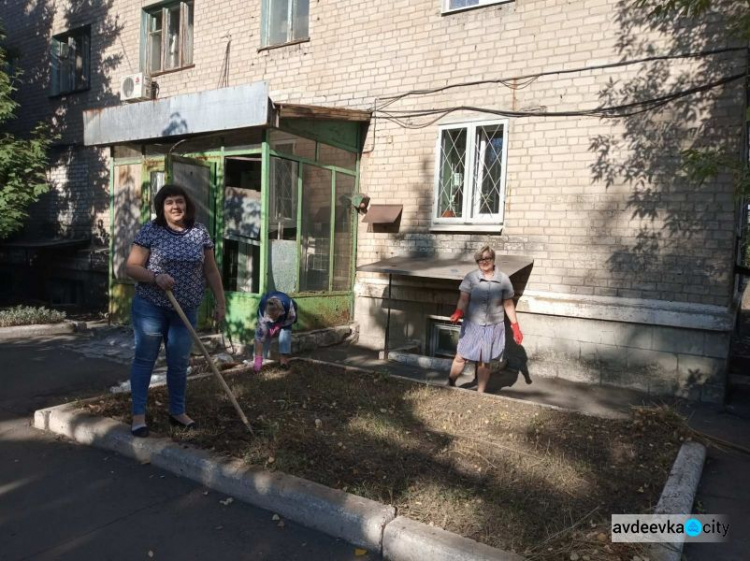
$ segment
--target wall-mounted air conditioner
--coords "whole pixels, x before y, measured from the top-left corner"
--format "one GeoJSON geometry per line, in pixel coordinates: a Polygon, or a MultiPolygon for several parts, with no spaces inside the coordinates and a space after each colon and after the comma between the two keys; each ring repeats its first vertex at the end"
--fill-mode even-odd
{"type": "Polygon", "coordinates": [[[151,82],[149,77],[143,73],[135,73],[124,77],[121,81],[120,88],[120,99],[123,101],[139,101],[151,99],[151,82]]]}

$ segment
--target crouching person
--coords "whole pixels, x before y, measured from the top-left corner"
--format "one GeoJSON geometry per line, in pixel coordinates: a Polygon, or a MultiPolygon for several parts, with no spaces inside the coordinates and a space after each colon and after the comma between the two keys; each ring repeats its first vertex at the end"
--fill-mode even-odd
{"type": "Polygon", "coordinates": [[[260,372],[264,356],[268,357],[272,339],[278,336],[279,341],[280,366],[285,369],[290,368],[289,359],[291,353],[292,333],[292,326],[297,320],[296,306],[292,298],[280,291],[272,291],[263,295],[259,305],[257,326],[255,334],[255,347],[254,368],[255,372],[260,372]]]}

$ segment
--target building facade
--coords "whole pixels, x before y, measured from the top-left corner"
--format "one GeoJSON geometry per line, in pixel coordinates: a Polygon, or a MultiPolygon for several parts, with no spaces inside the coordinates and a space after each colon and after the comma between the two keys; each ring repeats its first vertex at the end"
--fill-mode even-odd
{"type": "Polygon", "coordinates": [[[559,1],[424,0],[390,3],[285,0],[144,2],[132,0],[91,1],[84,3],[4,3],[0,13],[24,76],[17,92],[23,108],[14,126],[22,132],[38,119],[50,119],[60,134],[49,176],[55,189],[36,207],[28,230],[89,240],[93,246],[72,256],[108,254],[109,272],[94,271],[110,290],[110,300],[127,301],[128,281],[117,272],[135,227],[149,216],[149,198],[163,181],[193,175],[205,183],[206,217],[221,244],[221,256],[238,330],[251,328],[250,312],[261,290],[281,284],[310,303],[308,328],[354,320],[360,325],[360,342],[376,348],[411,344],[427,355],[449,354],[455,333],[446,321],[458,297],[456,278],[421,268],[425,260],[444,262],[446,270],[482,245],[525,261],[512,271],[525,345],[508,349],[511,364],[527,373],[632,387],[660,394],[719,401],[726,391],[726,363],[735,314],[741,212],[730,173],[697,181],[681,167],[687,150],[711,147],[739,160],[745,156],[745,51],[726,38],[724,15],[709,14],[701,21],[656,22],[624,0],[559,1]],[[206,115],[205,98],[220,100],[216,124],[193,125],[206,115]],[[402,275],[385,265],[368,267],[391,258],[405,258],[402,275]],[[358,192],[370,197],[367,214],[352,209],[358,192]],[[259,89],[258,105],[246,102],[259,89]],[[235,234],[249,228],[252,240],[235,234]]]}

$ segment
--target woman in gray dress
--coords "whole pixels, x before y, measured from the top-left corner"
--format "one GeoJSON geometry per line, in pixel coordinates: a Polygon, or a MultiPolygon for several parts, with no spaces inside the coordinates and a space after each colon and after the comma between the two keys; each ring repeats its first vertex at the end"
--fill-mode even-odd
{"type": "Polygon", "coordinates": [[[453,361],[448,382],[450,386],[455,386],[456,380],[462,372],[467,360],[478,362],[478,393],[484,393],[490,377],[490,362],[502,356],[505,345],[505,331],[504,318],[506,313],[510,321],[514,341],[520,345],[524,339],[518,324],[513,298],[514,291],[508,276],[495,267],[495,251],[487,244],[474,254],[478,269],[467,274],[459,287],[460,295],[456,309],[451,318],[452,323],[457,323],[463,318],[456,355],[453,361]]]}

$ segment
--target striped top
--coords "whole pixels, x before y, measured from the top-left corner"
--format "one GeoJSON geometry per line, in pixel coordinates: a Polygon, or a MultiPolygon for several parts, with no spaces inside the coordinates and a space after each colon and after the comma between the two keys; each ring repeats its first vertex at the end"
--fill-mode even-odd
{"type": "Polygon", "coordinates": [[[504,319],[503,301],[513,298],[515,292],[508,276],[496,267],[492,278],[487,279],[482,272],[478,269],[467,274],[460,285],[459,290],[470,295],[469,305],[464,318],[477,325],[487,325],[503,323],[504,319]]]}

